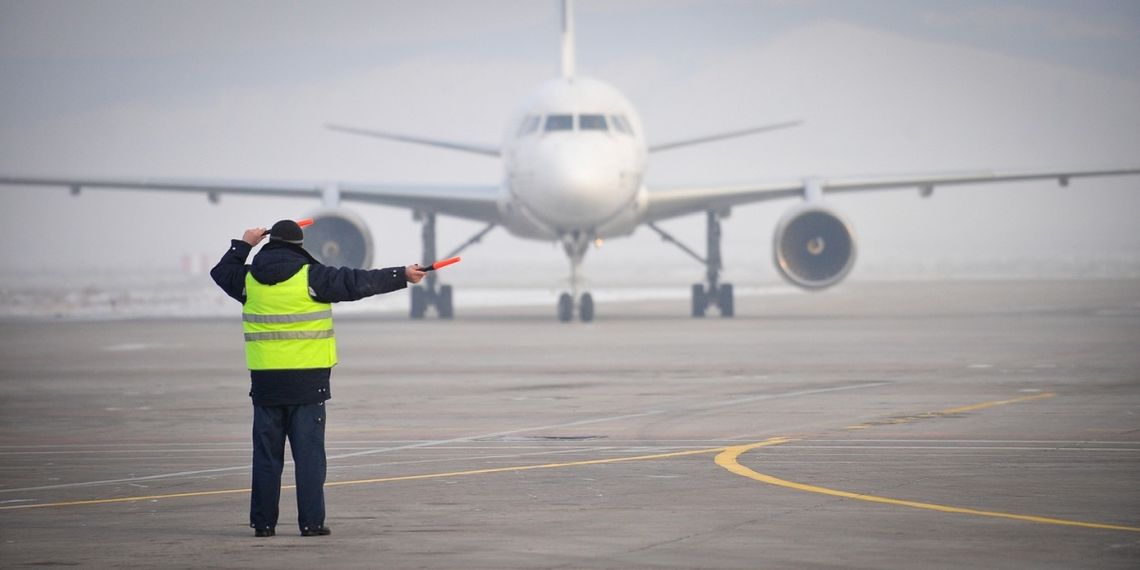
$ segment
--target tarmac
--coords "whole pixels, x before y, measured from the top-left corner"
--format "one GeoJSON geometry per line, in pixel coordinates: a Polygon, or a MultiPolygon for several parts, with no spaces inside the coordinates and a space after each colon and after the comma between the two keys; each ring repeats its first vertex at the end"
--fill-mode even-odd
{"type": "Polygon", "coordinates": [[[1140,568],[1140,280],[851,283],[823,293],[737,297],[736,318],[689,318],[687,300],[598,304],[596,322],[558,324],[553,306],[457,309],[455,321],[408,321],[397,315],[346,316],[335,321],[340,351],[328,413],[327,537],[299,537],[292,490],[283,490],[277,537],[256,539],[248,526],[250,409],[237,304],[232,318],[99,321],[0,320],[0,567],[289,568],[1140,568]]]}

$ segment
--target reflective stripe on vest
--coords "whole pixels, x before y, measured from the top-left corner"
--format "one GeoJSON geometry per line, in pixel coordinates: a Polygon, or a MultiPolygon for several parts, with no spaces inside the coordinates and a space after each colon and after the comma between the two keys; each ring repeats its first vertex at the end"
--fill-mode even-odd
{"type": "Polygon", "coordinates": [[[301,322],[325,319],[332,317],[332,309],[310,313],[298,314],[272,315],[266,315],[243,313],[243,321],[257,323],[284,323],[301,322]]]}
{"type": "Polygon", "coordinates": [[[244,333],[245,341],[274,340],[320,339],[333,338],[333,329],[319,331],[280,331],[272,332],[244,333]]]}
{"type": "Polygon", "coordinates": [[[329,368],[336,364],[337,360],[331,305],[314,301],[309,297],[308,278],[309,265],[304,265],[298,272],[285,281],[272,285],[261,284],[248,273],[246,277],[246,302],[243,308],[243,324],[248,368],[252,370],[300,369],[329,368]]]}

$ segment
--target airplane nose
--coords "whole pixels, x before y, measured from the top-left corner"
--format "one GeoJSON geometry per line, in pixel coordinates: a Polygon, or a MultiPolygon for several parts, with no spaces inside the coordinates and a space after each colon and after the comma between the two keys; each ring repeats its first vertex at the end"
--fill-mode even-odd
{"type": "Polygon", "coordinates": [[[621,170],[619,157],[613,152],[606,149],[606,145],[584,140],[565,140],[549,146],[541,163],[543,167],[538,176],[542,192],[543,209],[557,216],[559,220],[566,223],[583,224],[595,223],[613,214],[624,201],[621,190],[621,170]]]}
{"type": "Polygon", "coordinates": [[[546,163],[549,167],[547,171],[547,178],[551,187],[566,190],[574,193],[587,192],[607,183],[612,170],[607,156],[595,145],[575,143],[562,144],[546,163]]]}

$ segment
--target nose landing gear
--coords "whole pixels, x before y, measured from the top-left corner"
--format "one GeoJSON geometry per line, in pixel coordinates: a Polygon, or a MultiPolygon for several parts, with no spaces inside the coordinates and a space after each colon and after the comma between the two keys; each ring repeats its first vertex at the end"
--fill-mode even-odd
{"type": "Polygon", "coordinates": [[[557,309],[558,318],[560,322],[569,322],[573,320],[576,305],[579,319],[583,322],[592,322],[595,310],[593,296],[588,292],[579,293],[579,267],[592,240],[580,231],[576,231],[563,236],[562,241],[564,249],[570,261],[571,266],[570,285],[571,291],[562,293],[559,297],[557,309]]]}
{"type": "MultiPolygon", "coordinates": [[[[560,322],[569,322],[573,320],[575,307],[574,298],[569,292],[563,292],[559,297],[557,310],[558,312],[558,318],[560,322]]],[[[591,294],[588,292],[581,294],[577,302],[578,316],[582,322],[591,322],[594,317],[594,302],[591,294]]]]}

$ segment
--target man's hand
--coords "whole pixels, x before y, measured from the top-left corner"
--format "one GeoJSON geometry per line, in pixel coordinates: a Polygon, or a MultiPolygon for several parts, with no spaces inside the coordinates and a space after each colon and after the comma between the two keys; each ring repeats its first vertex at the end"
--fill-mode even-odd
{"type": "Polygon", "coordinates": [[[420,282],[426,274],[424,270],[420,268],[419,264],[415,264],[406,266],[405,271],[408,282],[415,284],[420,282]]]}
{"type": "Polygon", "coordinates": [[[244,241],[252,246],[255,246],[263,240],[266,236],[267,228],[261,227],[248,229],[244,233],[242,239],[244,241]]]}

